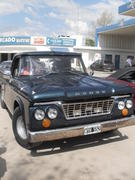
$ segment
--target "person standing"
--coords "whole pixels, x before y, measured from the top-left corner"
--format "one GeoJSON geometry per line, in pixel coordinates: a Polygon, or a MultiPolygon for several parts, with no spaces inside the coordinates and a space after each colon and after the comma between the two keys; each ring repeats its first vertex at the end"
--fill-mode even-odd
{"type": "Polygon", "coordinates": [[[132,67],[132,61],[131,57],[128,57],[126,61],[126,67],[132,67]]]}

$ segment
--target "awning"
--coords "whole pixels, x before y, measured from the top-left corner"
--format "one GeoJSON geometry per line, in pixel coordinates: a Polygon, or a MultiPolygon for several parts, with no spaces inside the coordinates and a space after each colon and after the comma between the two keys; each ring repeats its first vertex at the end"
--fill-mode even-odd
{"type": "Polygon", "coordinates": [[[121,21],[120,23],[108,26],[107,26],[100,28],[97,29],[97,34],[104,34],[119,35],[134,36],[135,36],[135,19],[131,19],[126,21],[121,21]]]}

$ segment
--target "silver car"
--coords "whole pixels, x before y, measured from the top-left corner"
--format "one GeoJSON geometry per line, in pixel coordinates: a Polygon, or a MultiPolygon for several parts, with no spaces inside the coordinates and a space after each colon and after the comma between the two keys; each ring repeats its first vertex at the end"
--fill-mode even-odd
{"type": "Polygon", "coordinates": [[[11,68],[12,61],[10,60],[6,60],[8,61],[2,61],[4,62],[0,63],[0,85],[1,87],[3,77],[6,76],[10,76],[11,72],[10,68],[11,68]]]}

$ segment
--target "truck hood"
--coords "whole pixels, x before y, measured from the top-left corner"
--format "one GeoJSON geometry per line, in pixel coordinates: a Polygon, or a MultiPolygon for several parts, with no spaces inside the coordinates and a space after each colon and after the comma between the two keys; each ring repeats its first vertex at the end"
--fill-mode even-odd
{"type": "Polygon", "coordinates": [[[118,95],[123,95],[132,93],[132,89],[125,85],[120,85],[113,82],[109,81],[99,78],[92,77],[84,75],[54,75],[56,76],[42,77],[33,77],[21,80],[21,83],[23,83],[23,85],[21,85],[21,92],[23,93],[34,102],[48,101],[65,100],[86,99],[91,99],[101,97],[108,97],[118,95]]]}

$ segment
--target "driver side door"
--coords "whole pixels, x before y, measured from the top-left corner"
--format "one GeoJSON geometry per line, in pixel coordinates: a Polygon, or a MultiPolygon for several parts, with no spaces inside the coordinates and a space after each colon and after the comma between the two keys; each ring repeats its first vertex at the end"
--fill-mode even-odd
{"type": "Polygon", "coordinates": [[[13,69],[14,69],[13,73],[10,77],[10,78],[4,85],[4,101],[7,107],[11,114],[13,114],[14,105],[14,101],[16,97],[17,90],[16,86],[17,88],[18,74],[20,66],[20,58],[16,58],[18,59],[15,59],[15,61],[13,65],[14,66],[13,69]]]}

